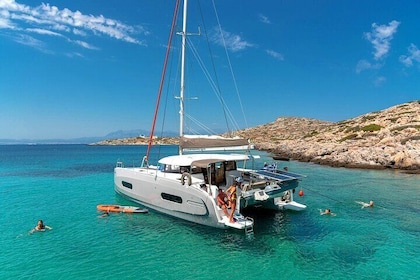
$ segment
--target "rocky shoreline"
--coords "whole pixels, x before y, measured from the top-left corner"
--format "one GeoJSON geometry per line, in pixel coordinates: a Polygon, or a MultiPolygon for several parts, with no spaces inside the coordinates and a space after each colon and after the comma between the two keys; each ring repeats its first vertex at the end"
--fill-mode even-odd
{"type": "Polygon", "coordinates": [[[420,174],[420,101],[416,101],[399,105],[377,112],[370,113],[348,120],[336,123],[323,122],[317,120],[301,118],[278,118],[275,122],[261,126],[242,131],[241,136],[251,138],[258,149],[268,151],[279,157],[337,167],[372,169],[392,169],[411,173],[420,174]]]}
{"type": "MultiPolygon", "coordinates": [[[[280,158],[289,159],[336,167],[372,169],[389,169],[402,171],[407,173],[420,174],[420,101],[413,101],[388,108],[382,111],[369,113],[349,120],[334,123],[305,118],[281,117],[273,122],[237,132],[238,136],[250,139],[257,149],[267,151],[280,158]]],[[[96,145],[134,145],[147,144],[149,138],[141,137],[101,141],[96,145]]],[[[156,138],[153,144],[178,144],[178,138],[156,138]]]]}

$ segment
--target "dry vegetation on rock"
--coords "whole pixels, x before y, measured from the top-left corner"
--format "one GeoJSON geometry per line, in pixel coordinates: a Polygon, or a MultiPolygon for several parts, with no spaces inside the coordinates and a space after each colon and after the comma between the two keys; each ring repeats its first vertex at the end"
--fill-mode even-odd
{"type": "Polygon", "coordinates": [[[392,168],[420,172],[420,101],[416,101],[399,105],[377,112],[370,113],[348,120],[336,123],[325,122],[303,118],[279,118],[274,122],[239,132],[241,136],[250,138],[256,144],[258,149],[269,151],[282,157],[334,166],[339,166],[365,168],[392,168]]]}

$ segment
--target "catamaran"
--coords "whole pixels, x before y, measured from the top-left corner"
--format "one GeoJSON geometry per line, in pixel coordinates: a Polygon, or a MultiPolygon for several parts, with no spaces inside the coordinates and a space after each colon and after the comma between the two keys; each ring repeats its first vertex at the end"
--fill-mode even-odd
{"type": "MultiPolygon", "coordinates": [[[[246,167],[247,163],[253,164],[254,159],[249,153],[253,146],[247,139],[216,136],[192,136],[184,134],[184,78],[185,52],[187,36],[187,0],[184,0],[182,31],[177,33],[182,37],[181,51],[180,96],[178,97],[180,105],[180,127],[179,154],[161,158],[156,164],[149,163],[150,148],[152,143],[157,110],[153,121],[147,153],[144,157],[140,167],[125,167],[123,162],[118,161],[114,171],[115,191],[129,200],[159,212],[194,223],[217,228],[231,228],[251,231],[254,223],[252,218],[241,215],[243,209],[253,207],[261,207],[278,210],[282,209],[303,210],[306,206],[293,201],[293,190],[297,188],[299,180],[304,177],[298,174],[275,169],[264,168],[260,169],[251,169],[246,167]],[[234,214],[232,220],[217,203],[218,189],[225,190],[236,184],[237,201],[229,211],[234,214]],[[235,153],[229,153],[225,151],[235,151],[235,153]],[[241,154],[237,151],[246,151],[241,154]],[[235,180],[240,182],[238,185],[235,180]]],[[[169,52],[180,0],[177,0],[167,50],[166,59],[169,52]]],[[[163,82],[161,80],[160,93],[163,82]]]]}

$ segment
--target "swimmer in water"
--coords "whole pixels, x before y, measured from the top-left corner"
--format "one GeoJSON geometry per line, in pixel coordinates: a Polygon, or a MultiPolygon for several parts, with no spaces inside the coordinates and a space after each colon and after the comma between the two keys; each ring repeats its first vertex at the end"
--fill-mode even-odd
{"type": "Polygon", "coordinates": [[[322,209],[319,209],[320,213],[320,215],[327,215],[336,216],[336,214],[331,212],[331,210],[327,208],[327,209],[324,210],[326,211],[322,211],[322,209]]]}
{"type": "Polygon", "coordinates": [[[28,233],[31,234],[36,231],[45,231],[46,229],[51,230],[52,230],[52,227],[45,225],[42,220],[39,220],[38,223],[35,228],[34,228],[28,233]]]}
{"type": "Polygon", "coordinates": [[[372,200],[368,203],[363,202],[359,201],[357,201],[355,202],[362,205],[361,209],[365,208],[372,207],[374,206],[374,202],[372,200]]]}

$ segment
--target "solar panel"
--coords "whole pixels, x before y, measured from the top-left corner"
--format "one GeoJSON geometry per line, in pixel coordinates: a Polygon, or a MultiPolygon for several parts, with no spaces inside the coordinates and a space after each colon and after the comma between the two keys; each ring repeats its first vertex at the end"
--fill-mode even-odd
{"type": "Polygon", "coordinates": [[[289,181],[298,179],[296,177],[290,176],[283,174],[268,171],[262,170],[260,170],[254,173],[255,174],[260,175],[269,178],[284,181],[289,181]]]}

